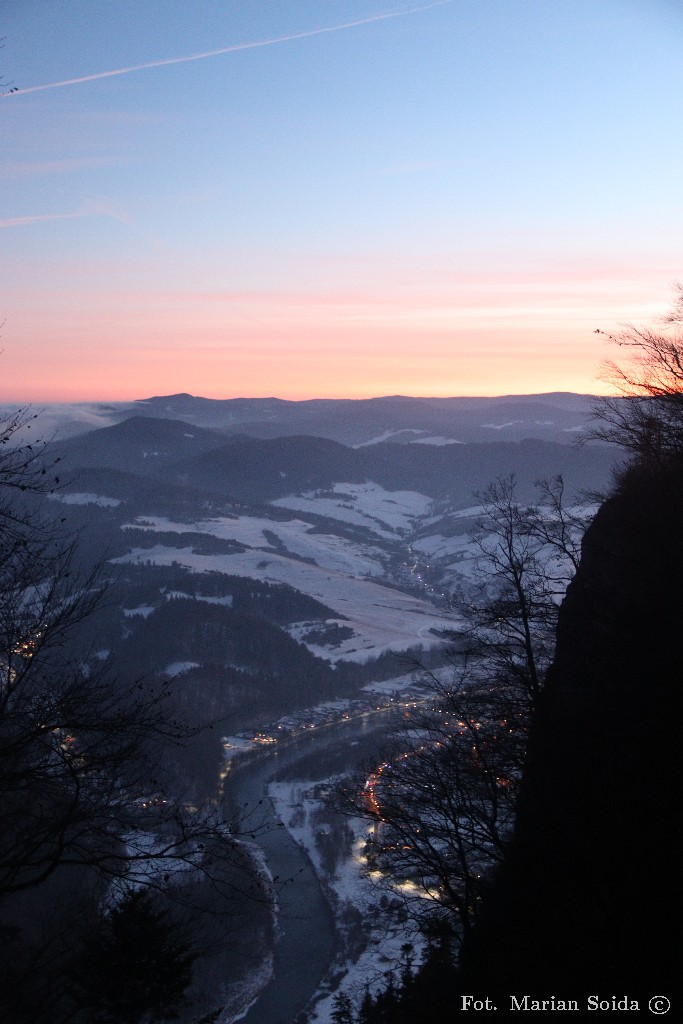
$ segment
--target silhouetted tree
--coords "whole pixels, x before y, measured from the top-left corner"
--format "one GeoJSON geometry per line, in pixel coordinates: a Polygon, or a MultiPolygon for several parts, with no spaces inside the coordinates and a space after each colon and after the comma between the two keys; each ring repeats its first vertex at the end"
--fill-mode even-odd
{"type": "Polygon", "coordinates": [[[229,854],[234,843],[214,814],[187,813],[181,802],[157,793],[156,765],[164,748],[184,738],[186,727],[169,714],[169,682],[137,681],[123,685],[110,677],[97,654],[80,640],[84,623],[97,607],[107,586],[102,568],[79,569],[76,541],[40,509],[39,497],[59,482],[43,444],[25,439],[33,418],[19,413],[0,426],[0,803],[4,823],[0,839],[0,896],[37,887],[65,865],[88,869],[105,878],[117,877],[149,884],[151,864],[168,871],[181,861],[202,867],[206,847],[229,854]]]}
{"type": "Polygon", "coordinates": [[[446,682],[438,673],[422,673],[433,695],[410,710],[404,728],[380,764],[367,769],[365,777],[353,779],[342,796],[354,810],[376,823],[366,848],[369,867],[379,869],[386,883],[411,901],[414,914],[444,913],[462,937],[473,927],[483,890],[493,867],[500,862],[513,826],[531,714],[539,699],[552,658],[558,602],[577,564],[580,538],[585,519],[581,509],[567,509],[561,477],[539,485],[539,504],[530,507],[516,501],[514,477],[498,481],[480,496],[484,508],[473,539],[479,554],[477,586],[463,605],[452,674],[446,682]]]}
{"type": "MultiPolygon", "coordinates": [[[[6,82],[4,79],[4,74],[0,71],[0,97],[11,94],[18,91],[18,88],[11,82],[6,82]]],[[[4,37],[0,37],[0,49],[4,48],[4,37]]]]}
{"type": "Polygon", "coordinates": [[[374,996],[366,989],[358,1016],[358,1024],[413,1024],[418,1021],[452,1020],[456,987],[455,946],[453,928],[447,920],[433,919],[425,923],[425,933],[426,945],[422,961],[416,972],[407,967],[409,958],[403,946],[405,961],[400,983],[396,985],[393,974],[389,974],[385,985],[374,996]]]}
{"type": "Polygon", "coordinates": [[[476,590],[457,602],[456,609],[466,620],[465,650],[477,658],[485,681],[495,680],[517,693],[523,707],[533,707],[542,691],[545,673],[553,655],[558,605],[578,565],[581,538],[587,523],[587,508],[567,505],[563,478],[559,476],[536,484],[538,497],[535,504],[521,504],[517,498],[515,476],[511,475],[496,481],[476,496],[483,506],[472,537],[478,553],[476,561],[476,590]]]}
{"type": "Polygon", "coordinates": [[[126,893],[122,900],[105,916],[96,934],[91,937],[74,974],[76,1002],[80,1009],[89,1011],[88,1017],[92,1024],[138,1024],[142,1021],[158,1021],[176,1017],[192,977],[192,968],[195,957],[187,932],[171,909],[148,891],[137,890],[126,893]]]}
{"type": "Polygon", "coordinates": [[[354,1024],[354,1015],[352,1002],[348,994],[340,990],[335,995],[333,1001],[333,1006],[331,1014],[331,1020],[336,1024],[354,1024]]]}
{"type": "MultiPolygon", "coordinates": [[[[96,649],[84,640],[84,624],[97,607],[107,583],[100,568],[79,568],[78,544],[44,509],[45,493],[60,483],[44,446],[26,438],[32,419],[21,413],[0,425],[0,813],[2,821],[0,832],[0,1017],[35,1024],[49,1008],[39,997],[71,953],[92,910],[112,883],[174,893],[181,899],[200,878],[208,879],[222,899],[231,897],[236,865],[244,860],[235,838],[214,808],[189,807],[160,787],[163,760],[188,731],[170,712],[168,683],[140,680],[124,683],[110,676],[96,649]],[[70,919],[70,906],[79,906],[81,922],[70,919]]],[[[59,1020],[53,1000],[50,1019],[59,1020]]]]}
{"type": "Polygon", "coordinates": [[[654,327],[626,324],[619,333],[611,334],[600,330],[596,331],[624,350],[627,361],[618,364],[609,360],[604,365],[604,379],[615,389],[615,394],[597,398],[594,404],[595,424],[588,437],[615,443],[631,454],[651,465],[683,451],[683,285],[678,284],[673,305],[669,313],[659,319],[654,327]]]}

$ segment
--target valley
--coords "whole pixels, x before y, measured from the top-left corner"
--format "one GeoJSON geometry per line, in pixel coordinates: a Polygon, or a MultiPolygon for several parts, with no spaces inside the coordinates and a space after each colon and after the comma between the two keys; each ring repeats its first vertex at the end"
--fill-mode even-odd
{"type": "MultiPolygon", "coordinates": [[[[365,825],[331,818],[320,795],[334,779],[373,755],[401,719],[401,702],[425,699],[413,674],[422,669],[444,673],[463,622],[458,604],[476,592],[482,537],[473,538],[483,509],[479,493],[495,480],[515,475],[520,500],[532,501],[537,479],[562,473],[569,494],[601,487],[609,479],[614,457],[604,446],[577,447],[539,436],[507,441],[497,439],[514,421],[493,426],[500,401],[458,414],[449,427],[443,414],[408,427],[402,401],[395,421],[369,416],[367,405],[324,409],[327,435],[269,434],[284,427],[275,412],[258,421],[219,420],[216,406],[184,400],[150,401],[133,416],[55,442],[61,478],[44,507],[79,539],[78,558],[84,570],[99,560],[108,581],[104,601],[82,632],[91,649],[90,662],[127,686],[140,677],[163,688],[175,716],[193,733],[158,775],[156,800],[178,794],[198,805],[216,799],[218,779],[223,800],[239,804],[240,832],[263,806],[266,814],[250,843],[254,869],[272,878],[296,877],[296,886],[273,889],[278,910],[273,940],[266,941],[262,916],[250,927],[247,900],[234,936],[250,953],[250,961],[222,991],[233,1016],[262,991],[244,1020],[276,1024],[305,1009],[318,1024],[329,1022],[333,993],[343,977],[361,993],[361,977],[381,979],[401,955],[390,914],[382,914],[359,851],[365,825]],[[378,931],[358,924],[373,902],[378,931]],[[347,853],[331,855],[325,835],[336,835],[347,853]],[[313,920],[319,938],[310,954],[305,951],[313,920]]],[[[559,416],[567,439],[585,422],[585,410],[577,399],[559,416]]],[[[535,411],[536,434],[549,429],[548,412],[535,411]]],[[[298,430],[304,410],[286,410],[298,430]]],[[[206,961],[204,978],[217,970],[206,961]]]]}

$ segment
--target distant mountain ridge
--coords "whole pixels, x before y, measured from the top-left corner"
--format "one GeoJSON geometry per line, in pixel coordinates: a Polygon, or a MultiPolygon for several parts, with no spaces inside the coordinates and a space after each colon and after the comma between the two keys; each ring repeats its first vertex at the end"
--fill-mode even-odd
{"type": "Polygon", "coordinates": [[[566,442],[584,427],[590,417],[592,397],[561,392],[542,395],[505,396],[497,398],[415,398],[407,396],[392,396],[368,399],[320,399],[289,401],[275,398],[243,399],[207,399],[184,394],[150,398],[134,403],[136,414],[156,417],[177,418],[209,428],[247,433],[257,437],[273,437],[285,434],[307,434],[336,440],[349,445],[369,444],[408,430],[426,438],[430,435],[462,442],[493,440],[519,440],[527,436],[566,442]]]}
{"type": "Polygon", "coordinates": [[[339,483],[373,481],[390,491],[411,490],[439,499],[471,504],[473,493],[497,478],[514,472],[519,480],[520,496],[531,497],[535,480],[562,472],[569,490],[601,488],[616,458],[608,446],[593,445],[582,448],[532,437],[517,442],[503,441],[498,433],[488,442],[435,445],[384,442],[354,447],[323,437],[312,435],[287,435],[264,439],[237,433],[231,436],[177,420],[135,416],[116,425],[75,437],[55,446],[68,477],[85,470],[106,470],[158,481],[164,490],[172,486],[242,501],[269,502],[287,495],[329,488],[339,483]]]}
{"type": "MultiPolygon", "coordinates": [[[[60,440],[82,435],[94,428],[111,426],[134,417],[180,421],[195,428],[266,438],[289,435],[309,435],[327,438],[350,446],[369,445],[386,439],[404,443],[437,444],[506,440],[515,441],[530,438],[567,443],[584,431],[591,416],[592,396],[561,392],[544,394],[491,397],[415,398],[408,396],[390,396],[367,399],[317,399],[294,401],[275,398],[246,398],[210,399],[183,393],[118,403],[84,403],[34,408],[40,415],[37,425],[44,437],[54,436],[60,440]]],[[[14,407],[4,406],[4,413],[12,412],[14,407]]]]}

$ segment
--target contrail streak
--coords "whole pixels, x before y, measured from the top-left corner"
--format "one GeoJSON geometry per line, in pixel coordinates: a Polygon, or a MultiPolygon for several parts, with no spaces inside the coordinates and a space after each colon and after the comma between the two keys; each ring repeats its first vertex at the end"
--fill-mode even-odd
{"type": "Polygon", "coordinates": [[[0,229],[2,229],[47,221],[78,218],[88,215],[86,213],[79,211],[68,213],[42,214],[22,216],[0,220],[0,229]]]}
{"type": "Polygon", "coordinates": [[[402,10],[393,10],[353,21],[263,40],[237,44],[213,50],[190,55],[164,59],[106,71],[61,81],[26,87],[4,94],[2,98],[7,98],[45,90],[66,87],[154,68],[201,60],[208,58],[251,49],[260,48],[350,29],[386,20],[423,12],[435,7],[453,2],[453,0],[435,0],[431,3],[402,10]]]}

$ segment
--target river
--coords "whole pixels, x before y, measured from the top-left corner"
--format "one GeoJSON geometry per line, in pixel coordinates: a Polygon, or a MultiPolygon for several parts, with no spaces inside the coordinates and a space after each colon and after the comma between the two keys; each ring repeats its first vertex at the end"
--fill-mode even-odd
{"type": "Polygon", "coordinates": [[[291,1024],[312,998],[332,962],[335,951],[335,923],[331,909],[307,855],[279,822],[267,794],[267,786],[284,771],[306,760],[306,779],[320,754],[320,760],[313,774],[320,779],[341,768],[330,768],[331,760],[338,761],[341,746],[344,767],[352,767],[362,752],[360,738],[386,729],[387,721],[396,712],[388,711],[320,727],[281,744],[246,764],[235,768],[229,777],[229,794],[248,819],[260,825],[256,840],[265,855],[270,872],[277,881],[279,934],[275,945],[273,976],[242,1019],[245,1024],[291,1024]]]}

